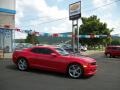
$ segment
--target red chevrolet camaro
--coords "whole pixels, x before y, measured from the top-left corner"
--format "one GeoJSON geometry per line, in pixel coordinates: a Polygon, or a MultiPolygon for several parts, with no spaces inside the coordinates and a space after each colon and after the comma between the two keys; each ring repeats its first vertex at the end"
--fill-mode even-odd
{"type": "Polygon", "coordinates": [[[14,51],[13,55],[13,59],[12,59],[13,61],[17,66],[19,70],[24,71],[28,69],[29,68],[33,68],[52,71],[68,74],[70,77],[74,78],[78,78],[82,76],[90,76],[95,74],[96,73],[96,69],[97,65],[96,64],[96,60],[93,59],[88,57],[79,56],[75,56],[71,55],[63,49],[58,47],[50,46],[37,46],[33,47],[21,50],[15,51],[14,51]]]}

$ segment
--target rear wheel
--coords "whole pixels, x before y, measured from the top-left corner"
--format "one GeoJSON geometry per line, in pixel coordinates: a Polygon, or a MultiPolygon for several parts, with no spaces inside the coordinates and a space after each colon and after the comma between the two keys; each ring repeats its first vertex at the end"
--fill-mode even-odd
{"type": "Polygon", "coordinates": [[[68,75],[72,78],[80,78],[83,74],[83,68],[78,64],[71,64],[70,66],[69,64],[68,71],[68,75]]]}
{"type": "Polygon", "coordinates": [[[18,60],[17,65],[19,70],[24,71],[28,69],[28,64],[26,60],[27,59],[21,58],[19,59],[18,60]]]}

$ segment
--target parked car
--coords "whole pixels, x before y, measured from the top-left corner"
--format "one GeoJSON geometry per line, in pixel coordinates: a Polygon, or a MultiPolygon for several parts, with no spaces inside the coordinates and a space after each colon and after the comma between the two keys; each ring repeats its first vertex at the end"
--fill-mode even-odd
{"type": "MultiPolygon", "coordinates": [[[[68,52],[71,53],[73,53],[73,49],[71,45],[69,44],[58,44],[60,45],[56,45],[59,46],[61,48],[62,48],[68,52]]],[[[75,46],[75,52],[77,52],[77,46],[75,46]]]]}
{"type": "Polygon", "coordinates": [[[105,49],[105,54],[107,57],[111,57],[120,56],[120,46],[107,46],[105,49]]]}
{"type": "Polygon", "coordinates": [[[80,49],[82,51],[87,51],[87,46],[82,46],[81,44],[80,49]]]}
{"type": "Polygon", "coordinates": [[[21,50],[15,51],[14,50],[12,59],[13,61],[17,66],[19,70],[24,71],[30,68],[35,68],[45,70],[58,72],[62,73],[67,74],[71,77],[74,78],[78,78],[82,76],[90,76],[95,74],[96,73],[96,69],[97,65],[96,64],[96,60],[88,57],[78,56],[80,57],[76,56],[73,56],[68,53],[68,52],[61,48],[54,46],[35,46],[33,47],[21,50]]]}

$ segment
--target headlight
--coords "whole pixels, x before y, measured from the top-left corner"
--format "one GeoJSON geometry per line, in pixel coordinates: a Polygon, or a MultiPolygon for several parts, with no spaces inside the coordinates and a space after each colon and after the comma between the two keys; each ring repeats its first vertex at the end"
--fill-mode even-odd
{"type": "Polygon", "coordinates": [[[85,68],[91,66],[95,66],[96,64],[96,62],[91,62],[93,63],[89,63],[82,66],[85,67],[85,68]]]}

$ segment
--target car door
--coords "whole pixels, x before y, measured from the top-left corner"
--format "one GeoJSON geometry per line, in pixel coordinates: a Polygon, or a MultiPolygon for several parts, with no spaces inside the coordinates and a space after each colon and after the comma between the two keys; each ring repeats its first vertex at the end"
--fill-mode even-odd
{"type": "Polygon", "coordinates": [[[58,66],[57,57],[52,56],[51,53],[56,53],[52,50],[47,48],[42,48],[44,47],[40,48],[35,48],[31,50],[31,57],[30,55],[31,59],[30,58],[31,62],[31,63],[33,67],[42,68],[47,69],[51,69],[55,70],[56,66],[58,66]]]}
{"type": "Polygon", "coordinates": [[[111,52],[112,57],[113,56],[116,56],[117,54],[117,48],[116,47],[112,47],[110,52],[111,52]]]}
{"type": "Polygon", "coordinates": [[[53,66],[52,68],[51,63],[55,63],[53,62],[55,61],[52,55],[50,54],[54,52],[50,49],[46,48],[39,48],[39,53],[37,57],[38,58],[37,61],[40,67],[47,69],[53,69],[53,66]]]}
{"type": "Polygon", "coordinates": [[[55,51],[49,48],[42,48],[40,52],[39,62],[40,66],[42,63],[42,67],[48,70],[56,71],[61,72],[63,72],[63,70],[65,67],[65,62],[63,58],[62,60],[62,57],[58,55],[55,51]],[[53,56],[53,54],[54,54],[54,55],[53,56]]]}
{"type": "Polygon", "coordinates": [[[66,61],[62,56],[58,55],[59,54],[54,51],[55,50],[50,49],[46,48],[48,49],[44,48],[33,48],[31,51],[31,53],[29,57],[30,63],[32,64],[29,64],[33,67],[37,68],[41,68],[54,71],[63,72],[64,72],[64,71],[66,67],[67,62],[64,61],[66,61]],[[56,55],[55,56],[53,55],[52,54],[52,53],[56,55]]]}
{"type": "Polygon", "coordinates": [[[39,63],[39,59],[41,59],[38,57],[41,57],[40,54],[41,56],[40,52],[40,48],[36,47],[34,48],[33,48],[30,50],[29,59],[30,66],[35,67],[39,67],[43,65],[39,63]]]}

